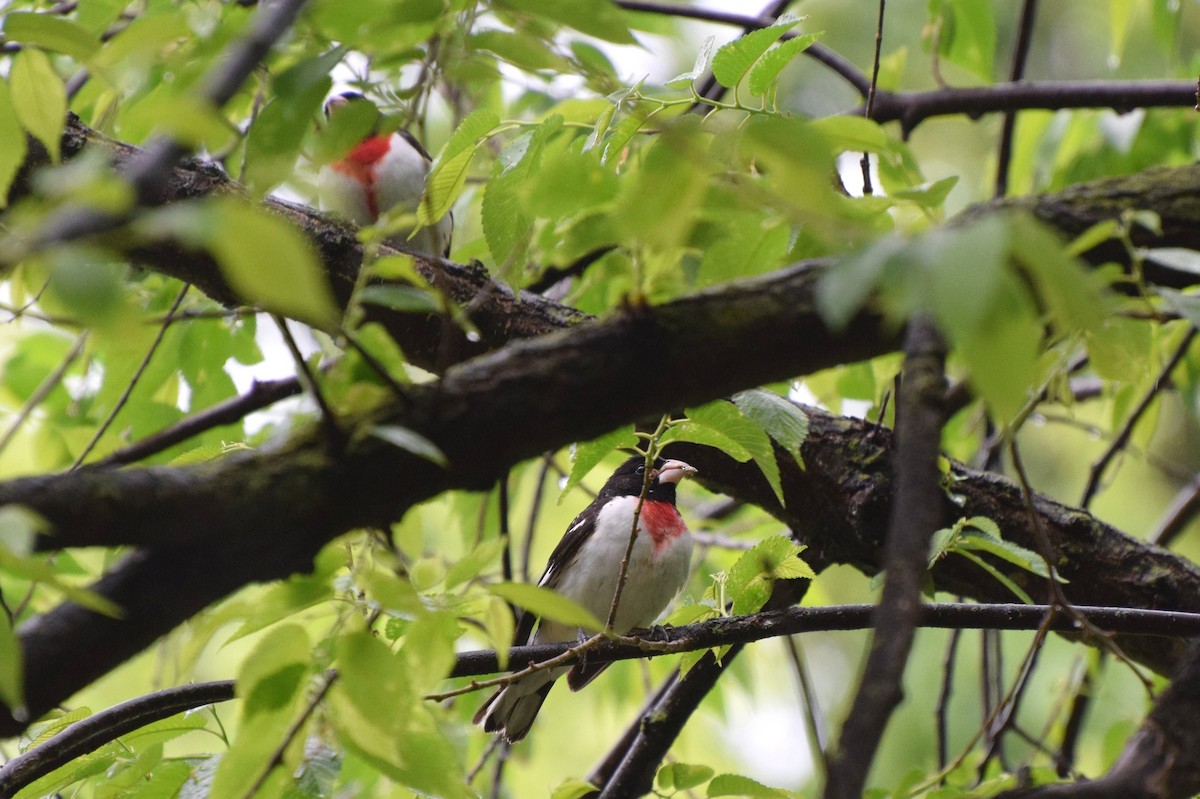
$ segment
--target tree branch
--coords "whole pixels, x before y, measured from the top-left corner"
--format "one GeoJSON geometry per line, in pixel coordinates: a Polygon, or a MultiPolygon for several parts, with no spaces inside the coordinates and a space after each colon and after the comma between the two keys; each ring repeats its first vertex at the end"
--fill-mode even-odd
{"type": "Polygon", "coordinates": [[[930,318],[920,315],[909,322],[897,412],[897,445],[895,449],[896,499],[891,510],[884,556],[885,582],[874,621],[871,647],[851,709],[842,730],[837,750],[831,758],[825,796],[835,799],[859,799],[875,755],[890,716],[903,697],[902,680],[920,610],[921,594],[927,566],[930,536],[944,524],[943,490],[938,466],[946,387],[944,368],[947,346],[930,318]]]}

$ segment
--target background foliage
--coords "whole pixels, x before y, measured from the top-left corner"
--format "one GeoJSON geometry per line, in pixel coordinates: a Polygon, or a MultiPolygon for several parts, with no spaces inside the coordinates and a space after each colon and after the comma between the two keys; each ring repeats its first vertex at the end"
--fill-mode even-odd
{"type": "MultiPolygon", "coordinates": [[[[734,26],[684,19],[686,5],[630,11],[604,1],[312,0],[227,103],[210,101],[235,45],[278,4],[87,0],[81,3],[10,2],[5,9],[0,74],[0,185],[4,185],[0,477],[55,475],[68,492],[94,474],[168,475],[175,488],[77,495],[81,531],[135,508],[163,538],[99,540],[56,548],[68,526],[35,514],[42,484],[12,482],[0,515],[0,700],[14,710],[10,758],[95,711],[163,687],[237,678],[237,699],[145,725],[41,778],[19,796],[574,796],[656,686],[681,664],[677,656],[618,663],[584,693],[554,692],[529,739],[479,765],[491,741],[469,723],[480,694],[433,702],[425,696],[467,683],[448,679],[458,651],[508,647],[514,627],[503,582],[535,580],[559,533],[634,441],[630,425],[668,411],[688,419],[666,435],[750,463],[759,501],[722,501],[720,475],[681,490],[680,508],[703,540],[674,624],[760,609],[774,580],[808,573],[789,538],[815,548],[805,606],[872,601],[882,561],[839,556],[798,524],[791,477],[805,461],[806,420],[785,397],[892,426],[900,333],[910,318],[927,314],[949,343],[948,374],[960,397],[940,436],[948,456],[1010,475],[1014,440],[1034,488],[1140,537],[1161,535],[1160,517],[1197,471],[1195,301],[1181,289],[1200,261],[1177,241],[1145,242],[1164,227],[1154,211],[1115,213],[1071,241],[1028,216],[960,212],[995,196],[1027,197],[1197,159],[1197,118],[1182,87],[1199,71],[1200,7],[1192,0],[1033,3],[974,1],[889,2],[878,63],[878,123],[863,117],[881,3],[805,0],[734,26]],[[520,432],[543,424],[560,449],[474,441],[480,467],[453,478],[470,449],[428,433],[433,421],[404,410],[472,382],[447,369],[501,340],[473,312],[524,287],[565,307],[525,294],[525,314],[563,313],[538,333],[595,317],[618,322],[743,278],[771,280],[804,259],[832,265],[815,282],[816,319],[861,357],[810,356],[818,369],[787,369],[807,342],[761,333],[745,361],[781,359],[767,379],[727,386],[744,372],[687,368],[692,352],[673,349],[681,394],[645,384],[648,405],[612,408],[609,392],[545,398],[552,411],[530,421],[498,399],[494,412],[520,432]],[[99,576],[119,568],[225,507],[233,519],[208,545],[242,560],[266,556],[234,546],[247,499],[272,514],[290,502],[298,560],[231,584],[154,645],[82,690],[27,715],[20,629],[63,603],[120,616],[99,576]],[[347,149],[349,132],[320,119],[324,97],[347,84],[365,91],[417,133],[437,156],[418,218],[430,222],[452,207],[457,223],[451,260],[487,271],[447,272],[382,246],[382,230],[359,230],[367,265],[357,281],[330,266],[338,225],[290,215],[266,197],[315,206],[315,172],[347,149]],[[266,483],[322,435],[322,424],[353,442],[373,438],[412,486],[438,485],[415,507],[322,505],[311,482],[338,470],[313,454],[279,492],[266,483]],[[62,140],[66,113],[114,141],[153,148],[163,136],[219,165],[245,189],[183,189],[166,202],[101,144],[78,153],[62,140]],[[1014,60],[1029,81],[1104,81],[1109,100],[1077,103],[1068,91],[1027,102],[1009,134],[995,87],[1012,79],[1014,60]],[[397,335],[389,316],[443,311],[438,348],[397,335]],[[904,93],[963,90],[949,109],[904,117],[904,93]],[[229,414],[144,453],[127,448],[225,406],[229,414]],[[1098,269],[1077,257],[1104,243],[1120,254],[1098,269]],[[1185,276],[1169,288],[1144,275],[1155,262],[1185,276]],[[1174,102],[1121,94],[1154,80],[1174,102]],[[452,281],[490,278],[489,288],[464,298],[452,281]],[[227,463],[254,463],[234,482],[215,479],[227,463]],[[192,264],[199,252],[218,267],[206,277],[192,264]],[[62,234],[82,214],[99,227],[62,234]],[[857,163],[871,154],[869,191],[857,163]]],[[[921,631],[906,674],[905,697],[869,773],[879,796],[993,795],[1027,765],[1049,780],[1078,694],[1092,698],[1069,773],[1097,776],[1111,766],[1151,702],[1137,667],[1066,641],[1021,633],[921,631]],[[1032,644],[1043,649],[1012,721],[993,724],[1032,644]]],[[[842,630],[766,641],[747,648],[684,728],[654,784],[663,796],[817,796],[869,635],[842,630]]],[[[938,553],[986,564],[984,598],[1044,599],[1045,560],[993,519],[947,520],[938,553]]],[[[1180,555],[1195,557],[1194,520],[1168,528],[1180,555]]],[[[733,305],[711,325],[716,339],[741,322],[733,305]]],[[[478,368],[504,382],[503,360],[478,368]]]]}

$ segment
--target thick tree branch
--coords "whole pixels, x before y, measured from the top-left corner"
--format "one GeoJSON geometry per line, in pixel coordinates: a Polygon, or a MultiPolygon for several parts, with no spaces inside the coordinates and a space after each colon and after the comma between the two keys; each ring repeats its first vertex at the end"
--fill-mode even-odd
{"type": "MultiPolygon", "coordinates": [[[[441,316],[427,313],[400,313],[373,305],[367,306],[368,320],[382,323],[412,362],[429,369],[440,368],[447,353],[460,360],[500,346],[513,339],[538,336],[576,324],[589,318],[573,309],[524,292],[519,295],[489,277],[483,267],[467,266],[419,255],[417,270],[455,303],[467,309],[470,320],[480,334],[476,341],[451,324],[455,339],[443,342],[448,328],[441,316]]],[[[303,231],[313,244],[325,266],[336,299],[343,305],[348,301],[365,255],[353,229],[303,205],[267,198],[262,205],[303,231]]],[[[149,268],[191,284],[216,301],[231,307],[242,304],[210,255],[172,242],[138,244],[129,255],[149,268]]],[[[245,190],[214,164],[191,159],[168,170],[169,178],[159,186],[154,204],[182,202],[206,196],[227,194],[244,195],[245,190]]],[[[143,150],[105,137],[87,127],[71,115],[62,139],[62,156],[65,161],[87,151],[101,150],[118,173],[130,169],[145,155],[143,150]]],[[[46,151],[35,139],[29,138],[30,153],[9,195],[10,204],[31,192],[33,171],[50,163],[46,151]]],[[[382,254],[398,252],[384,245],[382,254]]]]}

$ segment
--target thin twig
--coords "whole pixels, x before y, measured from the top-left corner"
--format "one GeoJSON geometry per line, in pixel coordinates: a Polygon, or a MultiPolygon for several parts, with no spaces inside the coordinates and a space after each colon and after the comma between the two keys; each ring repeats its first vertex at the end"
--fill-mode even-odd
{"type": "MultiPolygon", "coordinates": [[[[873,120],[874,106],[881,60],[881,54],[886,6],[886,0],[878,0],[878,15],[874,46],[873,63],[870,83],[864,108],[864,117],[873,120]]],[[[870,174],[870,153],[864,150],[860,163],[863,181],[863,196],[869,196],[873,194],[873,189],[870,174]]]]}
{"type": "Polygon", "coordinates": [[[92,463],[87,468],[101,468],[128,464],[142,460],[214,428],[235,423],[252,413],[284,399],[301,393],[302,389],[300,382],[295,376],[271,381],[255,381],[246,394],[236,396],[217,404],[92,463]]]}
{"type": "Polygon", "coordinates": [[[1092,464],[1084,491],[1080,503],[1081,508],[1087,509],[1096,492],[1105,471],[1117,453],[1123,449],[1131,437],[1134,427],[1148,409],[1161,390],[1169,385],[1171,374],[1185,356],[1196,336],[1198,330],[1192,326],[1164,366],[1163,366],[1151,387],[1142,397],[1108,447],[1099,459],[1092,464]]]}
{"type": "Polygon", "coordinates": [[[321,413],[322,423],[331,442],[341,442],[344,437],[336,416],[324,396],[313,374],[303,356],[288,326],[286,319],[278,315],[272,314],[272,318],[277,326],[295,364],[298,378],[307,391],[311,394],[321,413]]]}
{"type": "Polygon", "coordinates": [[[80,334],[57,367],[46,376],[22,406],[14,420],[0,440],[0,453],[5,449],[31,414],[62,381],[66,373],[82,353],[88,337],[88,332],[84,331],[80,334]]]}
{"type": "Polygon", "coordinates": [[[827,751],[828,738],[825,721],[818,704],[817,693],[812,681],[798,638],[794,636],[789,636],[784,639],[786,648],[792,663],[802,701],[802,714],[808,739],[811,759],[822,781],[828,772],[827,751]]]}
{"type": "Polygon", "coordinates": [[[128,401],[134,389],[140,380],[173,321],[172,315],[178,309],[190,288],[190,284],[185,283],[181,288],[171,307],[165,320],[160,326],[147,352],[112,409],[96,431],[92,438],[77,457],[70,468],[72,471],[79,468],[87,456],[98,443],[128,401]]]}
{"type": "Polygon", "coordinates": [[[957,651],[961,636],[961,630],[953,630],[950,634],[942,669],[942,683],[935,709],[936,748],[938,769],[944,769],[947,763],[948,753],[948,726],[947,722],[950,702],[953,693],[954,675],[954,670],[957,660],[957,651]]]}
{"type": "MultiPolygon", "coordinates": [[[[1010,68],[1009,81],[1015,83],[1023,78],[1032,39],[1037,7],[1037,0],[1024,0],[1019,21],[1017,39],[1014,47],[1013,60],[1010,68]]],[[[996,181],[994,196],[1002,197],[1007,194],[1013,135],[1015,130],[1016,114],[1013,110],[1004,114],[998,150],[996,181]]]]}

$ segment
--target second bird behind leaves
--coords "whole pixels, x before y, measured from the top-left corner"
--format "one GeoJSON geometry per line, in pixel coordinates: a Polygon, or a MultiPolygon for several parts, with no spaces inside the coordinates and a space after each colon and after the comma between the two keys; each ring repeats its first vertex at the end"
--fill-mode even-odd
{"type": "MultiPolygon", "coordinates": [[[[369,226],[389,212],[416,215],[423,193],[432,158],[416,139],[405,131],[381,132],[378,123],[383,119],[373,105],[358,92],[345,92],[328,99],[325,108],[326,115],[331,118],[352,104],[363,104],[374,112],[376,123],[369,133],[342,158],[323,167],[318,178],[321,207],[359,226],[369,226]]],[[[453,222],[452,214],[448,213],[434,225],[401,231],[388,239],[388,243],[399,248],[439,257],[449,256],[453,222]]]]}
{"type": "MultiPolygon", "coordinates": [[[[646,459],[639,455],[627,459],[611,476],[592,503],[575,518],[552,553],[538,586],[557,590],[604,622],[608,617],[646,476],[646,459]]],[[[693,540],[676,506],[676,485],[684,478],[695,474],[697,470],[682,461],[658,458],[651,468],[649,484],[638,522],[638,531],[612,629],[619,634],[650,626],[687,582],[693,540]]],[[[570,689],[579,690],[601,672],[608,664],[580,665],[537,671],[498,690],[477,712],[474,720],[490,732],[498,732],[512,743],[524,738],[555,680],[567,672],[570,689]]],[[[574,641],[579,633],[576,628],[540,619],[526,612],[520,618],[513,645],[574,641]]]]}

